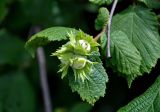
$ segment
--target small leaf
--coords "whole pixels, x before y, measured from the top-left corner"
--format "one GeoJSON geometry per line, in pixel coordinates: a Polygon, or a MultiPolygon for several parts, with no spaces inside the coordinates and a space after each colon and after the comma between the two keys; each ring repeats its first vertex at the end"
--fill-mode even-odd
{"type": "MultiPolygon", "coordinates": [[[[80,95],[82,99],[82,100],[86,100],[89,103],[93,105],[100,97],[104,97],[106,88],[106,82],[108,82],[108,77],[101,63],[97,63],[92,66],[93,67],[91,72],[92,73],[88,74],[89,78],[89,80],[86,80],[83,82],[75,80],[74,76],[75,75],[71,74],[68,75],[69,79],[69,85],[70,85],[73,92],[77,91],[80,95]]],[[[96,57],[97,58],[92,57],[92,61],[96,61],[94,62],[100,61],[100,59],[96,57]]]]}
{"type": "Polygon", "coordinates": [[[107,4],[107,5],[111,4],[113,0],[88,0],[91,2],[97,5],[102,5],[107,4]]]}
{"type": "Polygon", "coordinates": [[[13,73],[4,74],[4,75],[0,77],[0,108],[0,112],[35,112],[35,104],[36,104],[35,100],[35,96],[34,91],[28,80],[25,75],[21,72],[11,72],[13,73]]]}
{"type": "Polygon", "coordinates": [[[27,42],[25,48],[26,46],[26,48],[30,53],[34,58],[34,55],[36,50],[39,46],[43,46],[49,43],[49,42],[56,41],[66,40],[67,38],[67,34],[71,32],[76,32],[76,30],[72,28],[62,27],[51,27],[53,28],[49,28],[42,31],[32,36],[27,42]]]}
{"type": "Polygon", "coordinates": [[[159,9],[160,7],[160,0],[138,0],[140,1],[144,3],[146,3],[144,4],[150,8],[159,9]]]}
{"type": "Polygon", "coordinates": [[[99,9],[99,13],[96,20],[95,21],[95,26],[96,30],[99,30],[104,29],[102,28],[108,24],[109,16],[109,12],[107,8],[102,7],[102,8],[99,9]]]}
{"type": "Polygon", "coordinates": [[[118,112],[159,112],[160,110],[160,75],[155,82],[148,90],[138,97],[133,100],[125,106],[118,110],[118,112]]]}

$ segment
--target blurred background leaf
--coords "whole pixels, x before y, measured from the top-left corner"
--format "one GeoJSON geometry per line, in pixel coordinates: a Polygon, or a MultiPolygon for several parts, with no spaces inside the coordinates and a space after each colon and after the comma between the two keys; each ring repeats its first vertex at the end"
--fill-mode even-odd
{"type": "Polygon", "coordinates": [[[16,36],[13,35],[8,32],[7,30],[3,29],[1,30],[0,31],[0,54],[1,52],[0,57],[0,65],[6,64],[15,65],[19,65],[24,66],[28,65],[30,60],[31,60],[31,56],[25,51],[24,46],[24,41],[23,41],[16,36]]]}
{"type": "Polygon", "coordinates": [[[0,108],[0,112],[35,112],[36,103],[35,102],[35,94],[33,89],[30,83],[26,77],[23,72],[9,72],[11,73],[3,74],[4,75],[0,77],[0,108]]]}

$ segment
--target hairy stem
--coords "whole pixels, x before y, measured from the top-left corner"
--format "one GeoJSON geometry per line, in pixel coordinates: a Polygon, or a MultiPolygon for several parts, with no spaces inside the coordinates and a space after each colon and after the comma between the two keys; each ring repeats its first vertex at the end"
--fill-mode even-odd
{"type": "Polygon", "coordinates": [[[108,35],[107,38],[108,36],[107,43],[107,57],[111,57],[110,48],[110,42],[111,28],[112,18],[116,7],[117,5],[118,0],[114,0],[114,2],[112,6],[109,19],[107,29],[108,29],[107,34],[108,35]]]}

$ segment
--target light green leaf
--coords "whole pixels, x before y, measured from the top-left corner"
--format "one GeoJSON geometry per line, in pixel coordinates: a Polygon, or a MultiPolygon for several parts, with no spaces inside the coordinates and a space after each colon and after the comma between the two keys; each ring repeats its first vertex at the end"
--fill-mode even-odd
{"type": "MultiPolygon", "coordinates": [[[[69,79],[69,85],[70,85],[73,92],[77,91],[80,95],[82,99],[82,100],[86,100],[89,103],[93,105],[100,97],[104,97],[106,88],[106,82],[108,82],[108,77],[101,63],[96,63],[98,64],[94,64],[91,72],[88,76],[89,76],[89,80],[85,80],[84,82],[75,80],[74,76],[75,75],[71,74],[68,75],[69,79]]],[[[92,61],[95,60],[94,57],[92,61]]],[[[99,62],[99,59],[98,60],[99,62]]]]}
{"type": "Polygon", "coordinates": [[[159,76],[153,85],[145,92],[140,96],[136,98],[129,103],[125,106],[118,110],[118,112],[160,112],[160,76],[159,76]]]}
{"type": "Polygon", "coordinates": [[[112,31],[111,38],[111,50],[112,58],[110,60],[112,64],[113,67],[125,77],[130,77],[132,76],[137,77],[140,73],[140,67],[142,58],[141,57],[139,52],[136,48],[128,38],[126,34],[121,31],[114,31],[113,33],[112,31]]]}
{"type": "Polygon", "coordinates": [[[104,29],[102,28],[108,24],[109,16],[109,12],[107,8],[102,7],[102,8],[99,9],[99,13],[96,20],[95,21],[95,26],[96,30],[99,30],[104,29]]]}
{"type": "Polygon", "coordinates": [[[29,54],[25,51],[24,46],[25,43],[16,36],[11,34],[7,31],[3,29],[1,30],[0,31],[0,65],[7,64],[17,66],[17,65],[26,66],[28,65],[31,58],[29,54]]]}
{"type": "Polygon", "coordinates": [[[146,6],[150,7],[148,8],[152,8],[156,9],[160,8],[160,0],[138,0],[146,4],[146,6]]]}
{"type": "Polygon", "coordinates": [[[88,0],[91,2],[97,5],[102,5],[107,4],[107,5],[111,4],[113,0],[88,0]]]}
{"type": "Polygon", "coordinates": [[[34,91],[28,80],[25,75],[21,72],[11,72],[13,73],[4,74],[4,75],[0,77],[0,108],[0,112],[35,112],[35,104],[36,104],[35,100],[35,96],[34,91]]]}
{"type": "MultiPolygon", "coordinates": [[[[133,7],[129,7],[128,9],[121,13],[116,15],[113,19],[112,32],[117,30],[122,31],[126,34],[128,38],[138,50],[142,58],[140,69],[141,73],[142,74],[147,72],[148,74],[151,70],[153,66],[154,67],[156,64],[159,57],[160,59],[160,44],[158,30],[157,26],[158,22],[157,22],[155,14],[153,13],[148,9],[142,7],[136,6],[131,6],[133,7]]],[[[131,81],[133,77],[132,76],[129,80],[131,81]]],[[[128,63],[126,64],[131,64],[129,63],[128,63]]]]}
{"type": "Polygon", "coordinates": [[[25,46],[28,51],[30,52],[33,57],[34,57],[35,52],[36,50],[39,46],[43,46],[49,43],[49,42],[56,41],[66,40],[67,38],[68,33],[72,32],[76,32],[76,30],[72,28],[62,27],[51,27],[53,28],[49,28],[42,31],[34,35],[27,41],[26,46],[25,46]]]}

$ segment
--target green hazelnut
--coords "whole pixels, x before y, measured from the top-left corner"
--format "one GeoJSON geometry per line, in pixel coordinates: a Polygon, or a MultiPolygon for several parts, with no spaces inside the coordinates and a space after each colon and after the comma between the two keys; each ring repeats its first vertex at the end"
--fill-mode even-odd
{"type": "Polygon", "coordinates": [[[71,66],[75,69],[83,69],[85,67],[87,60],[85,58],[79,57],[80,58],[75,58],[73,61],[71,66]]]}

